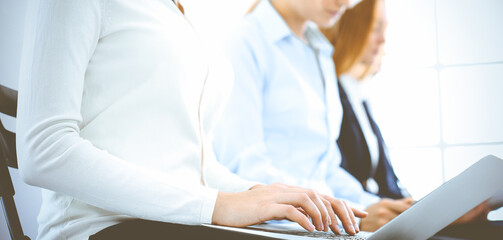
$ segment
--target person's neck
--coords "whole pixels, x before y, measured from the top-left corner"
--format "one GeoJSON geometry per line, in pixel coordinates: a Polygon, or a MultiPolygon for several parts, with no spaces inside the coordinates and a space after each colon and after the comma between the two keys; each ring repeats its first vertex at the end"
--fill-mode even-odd
{"type": "Polygon", "coordinates": [[[304,35],[307,25],[307,20],[303,18],[295,11],[287,0],[270,0],[272,5],[280,15],[289,27],[293,33],[295,35],[303,41],[307,43],[307,40],[304,35]]]}
{"type": "Polygon", "coordinates": [[[365,66],[362,64],[355,64],[346,74],[355,79],[359,81],[363,81],[365,78],[364,73],[365,75],[365,66]]]}

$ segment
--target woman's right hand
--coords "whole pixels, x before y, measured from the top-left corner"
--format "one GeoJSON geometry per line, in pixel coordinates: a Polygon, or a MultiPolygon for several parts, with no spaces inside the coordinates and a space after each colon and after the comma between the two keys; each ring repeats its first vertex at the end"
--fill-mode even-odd
{"type": "Polygon", "coordinates": [[[327,196],[323,196],[312,190],[281,184],[259,185],[248,191],[236,193],[229,193],[219,192],[216,203],[212,219],[213,224],[229,226],[240,227],[261,223],[270,220],[288,219],[298,223],[304,228],[309,231],[317,230],[322,231],[327,231],[331,228],[333,232],[340,234],[336,216],[337,215],[341,221],[347,233],[352,235],[359,232],[358,225],[356,224],[355,217],[365,217],[367,214],[365,212],[350,208],[344,201],[327,196]]]}

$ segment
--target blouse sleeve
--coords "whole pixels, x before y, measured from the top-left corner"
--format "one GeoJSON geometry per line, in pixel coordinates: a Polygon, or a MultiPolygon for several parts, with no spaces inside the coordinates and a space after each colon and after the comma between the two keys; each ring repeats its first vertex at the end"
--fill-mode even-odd
{"type": "Polygon", "coordinates": [[[193,224],[210,223],[217,195],[217,190],[199,185],[189,185],[174,179],[162,179],[148,173],[148,169],[143,169],[94,146],[93,143],[80,137],[80,124],[82,123],[81,106],[82,97],[85,92],[84,79],[88,63],[100,39],[100,34],[104,26],[103,22],[104,16],[102,2],[97,0],[73,1],[45,0],[41,2],[32,65],[27,77],[20,79],[19,90],[19,106],[17,128],[17,140],[20,174],[27,183],[68,195],[84,202],[109,211],[151,220],[193,224]]]}
{"type": "Polygon", "coordinates": [[[248,190],[255,185],[261,184],[259,182],[249,181],[245,180],[239,176],[229,171],[230,170],[216,160],[211,144],[208,144],[209,148],[208,150],[209,152],[207,161],[206,174],[206,178],[208,186],[219,189],[220,191],[229,192],[239,192],[248,190]]]}

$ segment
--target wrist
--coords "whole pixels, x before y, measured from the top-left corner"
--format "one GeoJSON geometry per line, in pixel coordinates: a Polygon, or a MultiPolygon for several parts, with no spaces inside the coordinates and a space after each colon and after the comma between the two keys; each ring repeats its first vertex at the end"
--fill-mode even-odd
{"type": "Polygon", "coordinates": [[[224,211],[226,206],[228,207],[228,203],[229,199],[232,194],[230,193],[222,192],[218,192],[218,193],[212,217],[212,224],[221,225],[222,221],[221,221],[225,215],[224,211]]]}

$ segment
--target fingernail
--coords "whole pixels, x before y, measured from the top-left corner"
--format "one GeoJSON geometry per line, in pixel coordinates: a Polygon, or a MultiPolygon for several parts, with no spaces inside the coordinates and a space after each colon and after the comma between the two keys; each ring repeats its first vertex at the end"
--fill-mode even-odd
{"type": "Polygon", "coordinates": [[[314,231],[315,230],[315,226],[311,223],[309,222],[308,228],[310,228],[307,230],[311,231],[314,231]]]}
{"type": "Polygon", "coordinates": [[[337,234],[341,234],[341,232],[338,225],[336,225],[338,224],[334,225],[334,227],[336,231],[337,234]]]}
{"type": "Polygon", "coordinates": [[[327,217],[328,221],[328,225],[331,225],[332,223],[330,216],[327,217]]]}
{"type": "Polygon", "coordinates": [[[360,230],[359,227],[357,223],[354,223],[354,226],[357,234],[360,230]]]}
{"type": "Polygon", "coordinates": [[[356,232],[353,225],[350,225],[350,229],[352,233],[356,233],[356,232]]]}

